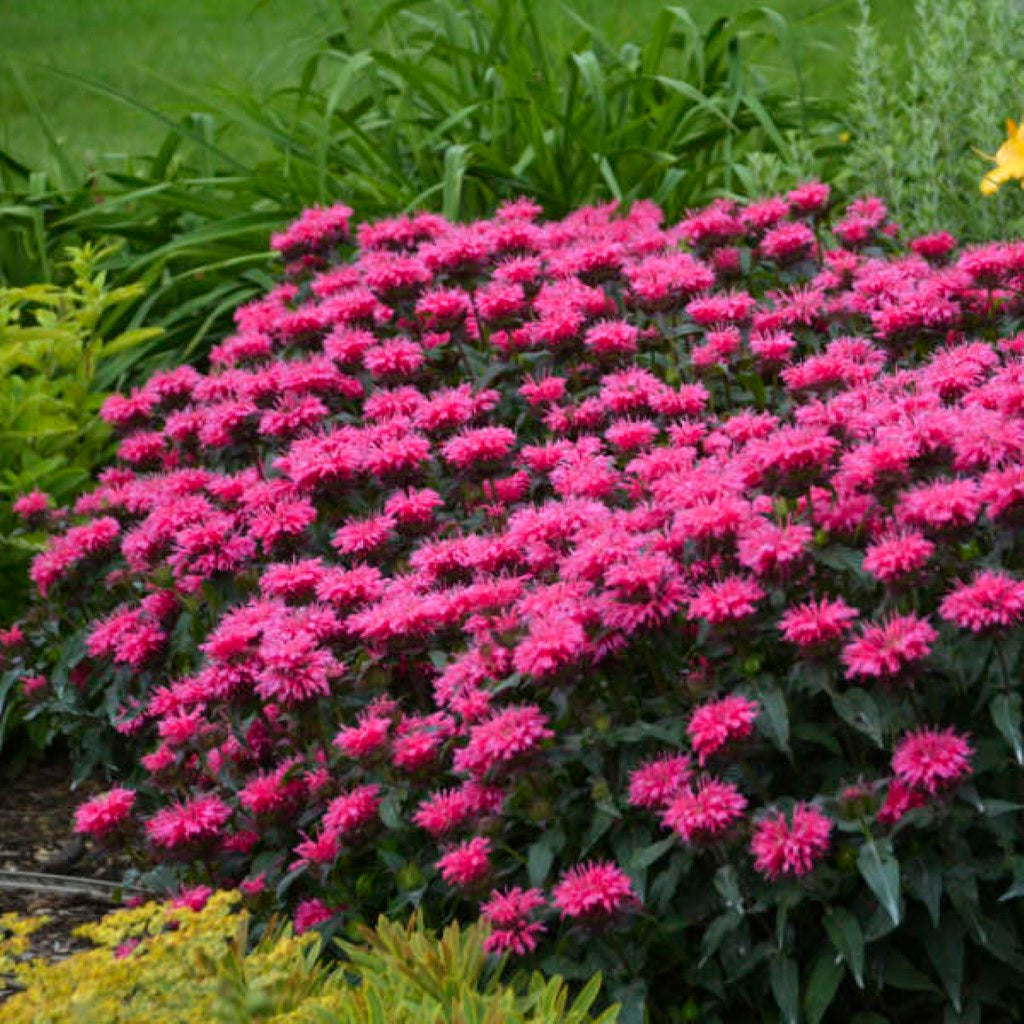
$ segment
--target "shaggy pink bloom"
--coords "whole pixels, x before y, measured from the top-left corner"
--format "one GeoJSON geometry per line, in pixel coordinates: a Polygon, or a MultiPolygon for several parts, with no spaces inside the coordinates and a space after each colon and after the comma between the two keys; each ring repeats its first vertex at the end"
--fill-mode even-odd
{"type": "Polygon", "coordinates": [[[524,890],[519,887],[512,887],[502,891],[494,890],[490,899],[481,905],[481,915],[494,929],[484,942],[484,950],[490,953],[512,953],[523,955],[536,949],[538,939],[547,929],[542,923],[530,921],[530,916],[535,910],[545,905],[544,896],[539,889],[524,890]]]}
{"type": "Polygon", "coordinates": [[[908,786],[934,794],[940,789],[953,785],[971,773],[970,759],[973,754],[973,749],[965,738],[950,728],[943,730],[922,728],[907,734],[898,744],[892,757],[892,768],[897,778],[908,786]]]}
{"type": "Polygon", "coordinates": [[[116,787],[80,805],[75,812],[75,831],[91,835],[98,838],[111,833],[128,820],[135,803],[136,791],[126,788],[116,787]]]}
{"type": "Polygon", "coordinates": [[[716,837],[728,830],[741,817],[747,805],[747,800],[733,784],[714,779],[705,779],[696,790],[688,789],[682,791],[665,810],[662,816],[663,825],[677,832],[684,842],[716,837]]]}
{"type": "Polygon", "coordinates": [[[462,789],[450,789],[436,792],[421,802],[413,816],[413,822],[435,836],[443,835],[457,828],[474,815],[474,809],[469,795],[462,789]]]}
{"type": "Polygon", "coordinates": [[[176,908],[188,909],[198,913],[205,907],[214,890],[208,886],[202,885],[188,887],[182,887],[176,897],[172,900],[171,905],[176,908]]]}
{"type": "Polygon", "coordinates": [[[376,818],[380,802],[380,787],[375,784],[366,784],[355,788],[331,801],[323,817],[324,829],[337,836],[341,836],[358,830],[376,818]]]}
{"type": "Polygon", "coordinates": [[[315,898],[298,903],[293,916],[294,929],[296,934],[302,934],[331,919],[335,913],[321,900],[315,898]]]}
{"type": "Polygon", "coordinates": [[[619,868],[611,862],[590,861],[575,866],[564,872],[559,883],[553,890],[552,901],[559,909],[563,919],[601,917],[638,902],[629,877],[619,868]]]}
{"type": "Polygon", "coordinates": [[[955,238],[947,232],[939,232],[918,237],[909,242],[912,251],[929,260],[941,260],[949,254],[957,244],[955,238]]]}
{"type": "Polygon", "coordinates": [[[30,699],[44,690],[48,684],[48,678],[44,675],[39,674],[22,676],[20,681],[21,685],[21,690],[25,697],[30,699]]]}
{"type": "Polygon", "coordinates": [[[636,353],[638,346],[639,330],[635,325],[618,321],[610,321],[597,324],[587,330],[584,341],[587,348],[599,355],[628,355],[636,353]]]}
{"type": "Polygon", "coordinates": [[[483,879],[489,872],[491,867],[490,860],[491,844],[489,839],[482,837],[474,837],[451,849],[438,860],[437,865],[445,881],[450,885],[467,888],[483,879]]]}
{"type": "Polygon", "coordinates": [[[456,751],[453,760],[454,771],[467,773],[478,779],[494,768],[511,764],[532,751],[544,740],[555,736],[547,726],[547,718],[536,705],[511,706],[495,713],[487,720],[470,729],[468,745],[456,751]]]}
{"type": "Polygon", "coordinates": [[[946,620],[977,633],[986,629],[1018,625],[1024,618],[1024,583],[998,571],[986,571],[978,573],[971,584],[961,584],[945,597],[940,608],[940,615],[946,620]]]}
{"type": "Polygon", "coordinates": [[[692,746],[698,757],[699,764],[703,766],[708,758],[728,744],[749,736],[760,710],[758,703],[740,695],[732,695],[704,705],[695,710],[687,727],[692,746]]]}
{"type": "Polygon", "coordinates": [[[688,782],[692,775],[689,756],[664,754],[647,762],[633,771],[630,776],[629,801],[633,806],[651,809],[662,808],[681,792],[688,782]]]}
{"type": "Polygon", "coordinates": [[[893,676],[912,663],[928,656],[931,651],[931,644],[937,637],[937,633],[927,620],[911,614],[893,616],[882,623],[865,626],[860,636],[845,646],[841,655],[849,678],[893,676]]]}
{"type": "Polygon", "coordinates": [[[764,592],[758,583],[751,579],[735,575],[713,584],[705,584],[698,588],[696,596],[689,601],[688,614],[690,618],[702,618],[712,624],[718,624],[746,617],[755,612],[757,603],[764,597],[764,592]]]}
{"type": "Polygon", "coordinates": [[[906,784],[898,778],[894,778],[889,786],[884,804],[878,811],[876,817],[881,824],[888,825],[895,824],[909,811],[915,808],[926,806],[926,799],[924,795],[906,784]]]}
{"type": "Polygon", "coordinates": [[[841,599],[822,598],[794,606],[785,612],[780,621],[780,630],[787,641],[803,648],[809,648],[829,643],[843,636],[859,613],[841,599]]]}
{"type": "Polygon", "coordinates": [[[802,184],[787,193],[787,198],[795,210],[801,213],[813,213],[819,211],[827,204],[830,194],[830,186],[817,181],[811,181],[802,184]]]}
{"type": "Polygon", "coordinates": [[[333,745],[349,757],[357,759],[365,758],[384,748],[387,744],[391,722],[389,718],[373,715],[365,715],[355,726],[343,728],[333,740],[333,745]]]}
{"type": "Polygon", "coordinates": [[[13,502],[12,509],[15,515],[24,521],[30,521],[37,520],[46,515],[51,506],[51,497],[37,488],[32,491],[19,497],[13,502]]]}
{"type": "Polygon", "coordinates": [[[447,441],[442,448],[443,457],[453,465],[464,470],[475,464],[494,462],[505,458],[513,448],[516,438],[514,431],[504,427],[483,427],[475,429],[466,430],[447,441]]]}
{"type": "Polygon", "coordinates": [[[755,825],[751,843],[751,851],[755,858],[755,868],[774,882],[783,874],[802,876],[808,874],[828,849],[833,824],[831,820],[815,808],[806,804],[799,804],[793,809],[790,823],[782,812],[775,812],[762,819],[755,825]]]}
{"type": "Polygon", "coordinates": [[[773,228],[766,233],[760,242],[760,250],[763,256],[780,264],[787,264],[814,254],[818,245],[814,233],[807,225],[800,223],[786,223],[773,228]]]}
{"type": "Polygon", "coordinates": [[[218,838],[224,825],[231,815],[231,808],[214,795],[195,798],[166,807],[146,822],[146,829],[152,842],[156,845],[171,850],[218,838]]]}
{"type": "Polygon", "coordinates": [[[916,530],[903,530],[901,531],[890,531],[868,546],[863,564],[864,570],[884,582],[889,582],[922,568],[934,553],[935,545],[916,530]]]}

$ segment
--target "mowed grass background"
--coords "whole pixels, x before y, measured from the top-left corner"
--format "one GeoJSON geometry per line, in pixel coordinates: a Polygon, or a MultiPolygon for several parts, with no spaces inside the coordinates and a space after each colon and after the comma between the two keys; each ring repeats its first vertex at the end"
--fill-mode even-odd
{"type": "MultiPolygon", "coordinates": [[[[382,0],[35,0],[29,3],[0,2],[0,147],[35,167],[47,163],[47,141],[40,115],[63,148],[85,163],[116,164],[119,154],[144,154],[159,146],[167,127],[140,111],[45,70],[46,66],[96,81],[175,118],[199,107],[198,97],[215,89],[244,90],[295,82],[306,59],[329,37],[337,48],[357,50],[370,45],[386,47],[386,35],[370,36],[375,17],[386,6],[382,0]]],[[[770,4],[791,22],[805,79],[811,88],[835,95],[842,91],[846,77],[851,25],[857,16],[855,0],[777,0],[770,4]]],[[[547,30],[569,41],[581,28],[573,14],[598,28],[612,42],[643,37],[662,0],[572,0],[567,4],[538,0],[537,7],[547,30]]],[[[753,6],[748,0],[680,0],[702,24],[722,14],[734,14],[753,6]]],[[[899,19],[912,11],[912,0],[874,0],[884,38],[899,38],[899,19]]]]}

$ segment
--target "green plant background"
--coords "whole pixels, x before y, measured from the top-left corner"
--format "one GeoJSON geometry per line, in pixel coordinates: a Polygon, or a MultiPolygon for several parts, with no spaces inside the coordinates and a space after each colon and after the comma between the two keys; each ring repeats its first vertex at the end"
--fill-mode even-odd
{"type": "MultiPolygon", "coordinates": [[[[5,4],[0,11],[0,53],[96,78],[142,102],[182,114],[192,108],[182,89],[250,87],[269,77],[281,78],[302,65],[326,34],[344,32],[353,46],[361,45],[376,15],[386,6],[384,0],[177,0],[165,3],[152,0],[37,0],[33,3],[5,4]]],[[[84,160],[151,151],[162,141],[163,129],[149,118],[80,87],[74,87],[40,70],[30,74],[30,85],[55,134],[84,160]]],[[[812,86],[840,90],[847,78],[851,28],[856,19],[856,0],[774,0],[770,5],[794,23],[800,43],[807,49],[807,64],[812,86]]],[[[546,32],[565,37],[575,31],[572,10],[613,38],[644,37],[662,4],[660,0],[575,0],[568,4],[538,3],[546,32]]],[[[12,151],[34,166],[46,160],[46,141],[35,115],[6,72],[0,73],[0,93],[6,100],[0,119],[0,148],[12,151]]],[[[743,0],[681,0],[679,6],[689,9],[702,24],[753,6],[743,0]]],[[[875,11],[883,37],[891,38],[913,0],[876,0],[875,11]]]]}

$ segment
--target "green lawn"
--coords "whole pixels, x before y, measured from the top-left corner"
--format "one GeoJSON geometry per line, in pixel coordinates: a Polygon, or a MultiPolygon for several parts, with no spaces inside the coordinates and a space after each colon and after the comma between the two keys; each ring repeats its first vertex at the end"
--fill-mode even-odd
{"type": "MultiPolygon", "coordinates": [[[[0,3],[0,53],[5,59],[0,72],[0,147],[35,165],[45,160],[46,136],[32,107],[34,101],[55,136],[80,159],[109,163],[112,154],[150,152],[164,135],[164,128],[146,115],[44,70],[44,64],[92,79],[175,116],[190,110],[188,97],[175,87],[204,88],[218,84],[234,86],[266,76],[269,69],[285,69],[288,74],[275,73],[275,81],[293,81],[302,63],[323,36],[349,24],[351,42],[357,43],[384,0],[34,0],[28,3],[0,3]],[[15,57],[34,100],[26,100],[6,66],[8,57],[15,57]]],[[[824,89],[842,88],[850,24],[855,15],[855,0],[776,0],[774,6],[794,22],[811,86],[824,89]]],[[[579,14],[617,38],[641,36],[663,0],[571,0],[579,14]]],[[[705,22],[720,13],[733,13],[748,6],[747,0],[677,0],[705,22]]],[[[574,23],[552,0],[538,0],[551,31],[570,34],[574,23]]],[[[911,0],[875,0],[883,18],[891,24],[911,0]]]]}

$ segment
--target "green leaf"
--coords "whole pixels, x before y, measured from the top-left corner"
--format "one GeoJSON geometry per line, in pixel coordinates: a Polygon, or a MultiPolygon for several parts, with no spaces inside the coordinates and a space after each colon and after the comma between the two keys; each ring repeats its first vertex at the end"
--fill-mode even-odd
{"type": "Polygon", "coordinates": [[[844,908],[837,907],[830,910],[824,917],[824,923],[830,939],[851,972],[859,988],[864,988],[864,936],[859,922],[855,916],[844,908]]]}
{"type": "Polygon", "coordinates": [[[961,1012],[965,937],[961,923],[952,916],[948,916],[936,934],[932,934],[924,944],[925,950],[932,962],[941,983],[957,1013],[961,1012]]]}
{"type": "Polygon", "coordinates": [[[899,925],[901,918],[900,867],[892,852],[891,844],[888,840],[878,843],[870,837],[860,848],[858,855],[858,867],[862,876],[885,910],[894,925],[899,925]]]}
{"type": "Polygon", "coordinates": [[[833,705],[837,714],[850,726],[868,736],[877,747],[884,750],[882,719],[877,705],[873,698],[863,689],[855,688],[840,694],[833,698],[833,705]]]}
{"type": "Polygon", "coordinates": [[[529,847],[527,857],[527,868],[531,886],[540,887],[545,884],[556,853],[561,850],[565,842],[565,835],[559,829],[550,829],[529,847]]]}
{"type": "Polygon", "coordinates": [[[823,953],[818,956],[810,973],[804,998],[804,1009],[808,1024],[819,1024],[834,999],[844,972],[843,966],[837,957],[829,953],[823,953]]]}
{"type": "Polygon", "coordinates": [[[988,707],[994,724],[1013,751],[1014,757],[1018,765],[1024,765],[1024,741],[1021,734],[1022,713],[1021,704],[1021,697],[1019,693],[1006,694],[1000,693],[993,698],[988,707]]]}
{"type": "Polygon", "coordinates": [[[790,732],[788,711],[785,698],[780,688],[775,684],[758,686],[758,696],[762,705],[763,715],[759,716],[758,723],[760,728],[777,748],[789,754],[789,738],[790,732]]]}
{"type": "Polygon", "coordinates": [[[799,1024],[799,975],[796,963],[791,957],[775,956],[770,963],[770,984],[784,1024],[799,1024]]]}

